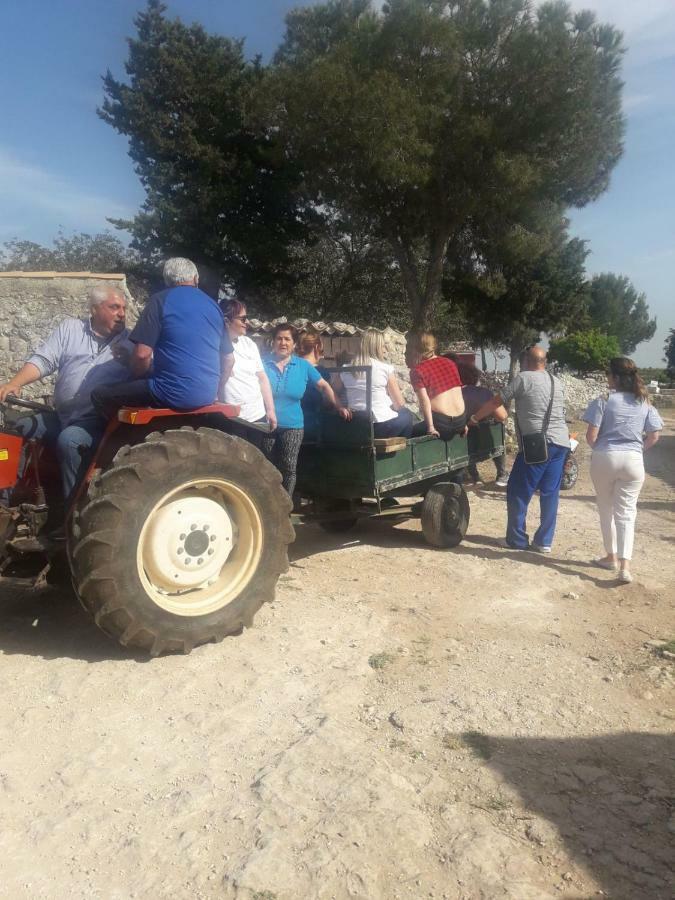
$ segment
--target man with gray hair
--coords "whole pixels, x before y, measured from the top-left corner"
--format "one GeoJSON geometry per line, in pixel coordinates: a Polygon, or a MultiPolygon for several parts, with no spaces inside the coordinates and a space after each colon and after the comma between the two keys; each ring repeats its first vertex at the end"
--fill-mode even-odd
{"type": "Polygon", "coordinates": [[[56,373],[54,392],[54,412],[28,416],[18,420],[16,427],[25,437],[38,439],[54,448],[60,464],[65,497],[69,497],[87,466],[92,451],[102,434],[105,424],[92,406],[91,391],[98,386],[127,380],[131,375],[125,363],[129,356],[128,331],[125,327],[126,299],[121,290],[105,285],[97,285],[88,294],[89,317],[83,319],[65,318],[35,351],[12,379],[0,387],[0,402],[10,395],[19,396],[23,387],[56,373]]]}
{"type": "Polygon", "coordinates": [[[124,384],[102,386],[93,392],[92,402],[102,415],[110,418],[121,406],[169,408],[184,411],[214,404],[219,387],[228,378],[233,362],[233,349],[221,311],[214,300],[198,288],[199,277],[196,266],[188,259],[177,257],[166,261],[162,272],[167,288],[149,299],[129,339],[135,344],[130,366],[137,380],[124,384]]]}

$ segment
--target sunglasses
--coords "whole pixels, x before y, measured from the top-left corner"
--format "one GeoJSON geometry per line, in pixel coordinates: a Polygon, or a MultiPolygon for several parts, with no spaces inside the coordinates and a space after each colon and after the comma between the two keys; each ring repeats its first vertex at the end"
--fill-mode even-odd
{"type": "Polygon", "coordinates": [[[233,320],[237,320],[243,322],[249,321],[247,315],[238,315],[240,316],[236,316],[232,317],[233,320]]]}

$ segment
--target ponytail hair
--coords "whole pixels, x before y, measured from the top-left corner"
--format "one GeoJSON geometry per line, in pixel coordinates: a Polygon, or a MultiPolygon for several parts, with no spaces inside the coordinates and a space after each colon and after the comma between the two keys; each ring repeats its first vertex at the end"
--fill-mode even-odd
{"type": "Polygon", "coordinates": [[[415,365],[423,361],[430,359],[436,355],[437,347],[437,341],[435,336],[430,331],[412,334],[411,347],[411,357],[415,365]]]}
{"type": "Polygon", "coordinates": [[[299,336],[298,345],[298,352],[301,357],[304,357],[315,351],[320,356],[323,352],[324,348],[320,333],[314,330],[309,330],[304,332],[299,336]]]}
{"type": "Polygon", "coordinates": [[[616,389],[620,391],[633,394],[635,398],[644,401],[648,401],[648,393],[643,381],[635,364],[631,359],[624,357],[615,357],[610,360],[609,365],[609,370],[614,379],[616,385],[616,389]]]}

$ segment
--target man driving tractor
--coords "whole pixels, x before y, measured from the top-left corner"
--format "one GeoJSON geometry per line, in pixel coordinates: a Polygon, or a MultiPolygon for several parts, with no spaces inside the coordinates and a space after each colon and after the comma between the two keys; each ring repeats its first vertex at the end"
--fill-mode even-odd
{"type": "Polygon", "coordinates": [[[128,331],[125,326],[126,300],[123,292],[108,286],[100,285],[93,288],[88,295],[89,316],[83,319],[66,318],[58,325],[9,382],[0,385],[0,403],[10,395],[19,396],[23,387],[56,373],[53,412],[44,412],[20,418],[15,424],[15,429],[28,438],[39,440],[55,450],[60,466],[64,495],[68,500],[85,469],[105,427],[105,423],[92,407],[91,392],[95,387],[127,381],[131,374],[125,362],[129,356],[128,331]]]}

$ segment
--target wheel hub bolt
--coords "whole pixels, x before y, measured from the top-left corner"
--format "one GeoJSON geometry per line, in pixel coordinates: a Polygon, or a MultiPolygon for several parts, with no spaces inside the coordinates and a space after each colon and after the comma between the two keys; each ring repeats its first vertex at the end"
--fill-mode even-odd
{"type": "Polygon", "coordinates": [[[204,562],[203,558],[199,558],[197,561],[198,565],[204,564],[202,563],[204,562]]]}

